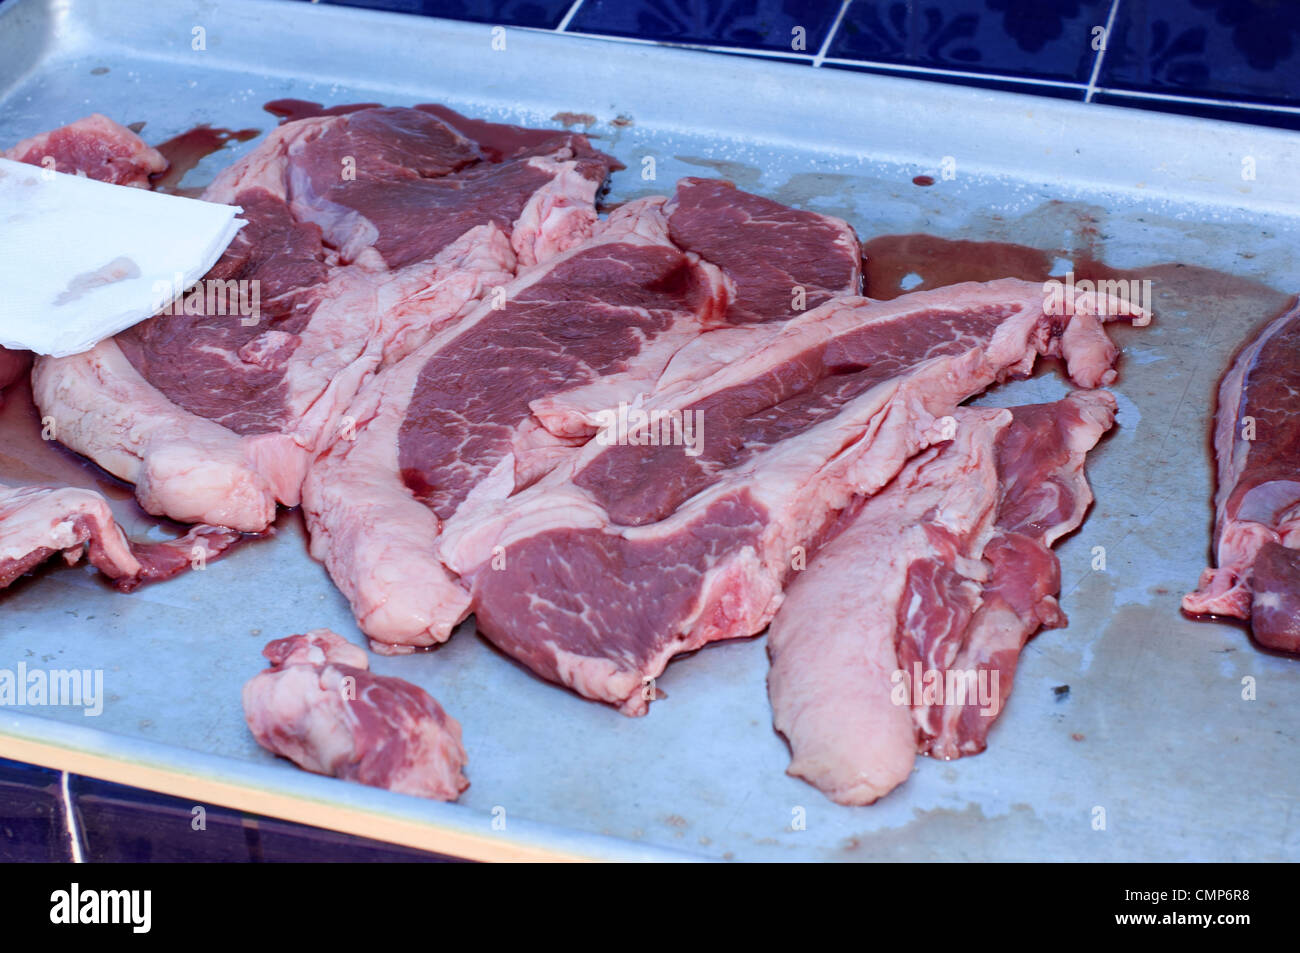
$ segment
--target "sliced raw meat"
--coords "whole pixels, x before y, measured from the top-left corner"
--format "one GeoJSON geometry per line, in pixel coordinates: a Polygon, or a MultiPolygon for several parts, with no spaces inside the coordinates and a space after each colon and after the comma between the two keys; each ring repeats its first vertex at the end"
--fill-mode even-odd
{"type": "Polygon", "coordinates": [[[899,617],[900,662],[919,660],[960,673],[987,673],[984,683],[999,692],[989,703],[914,705],[921,749],[937,758],[950,759],[983,751],[988,732],[1009,697],[1020,651],[1037,629],[1063,627],[1067,621],[1055,597],[1060,588],[1060,563],[1050,549],[1054,542],[1081,525],[1093,498],[1084,470],[1085,458],[1114,423],[1117,403],[1108,391],[1079,391],[1058,402],[1011,408],[1012,421],[995,443],[999,500],[992,534],[983,547],[982,558],[987,568],[974,610],[963,632],[955,626],[938,640],[939,630],[929,628],[926,595],[916,585],[929,569],[914,566],[907,593],[921,597],[899,617]]]}
{"type": "Polygon", "coordinates": [[[1061,578],[1051,542],[1080,525],[1092,497],[1083,472],[1084,457],[1113,422],[1116,402],[1107,391],[1080,391],[1059,402],[1012,409],[961,408],[954,440],[915,457],[883,491],[869,498],[787,588],[786,599],[769,629],[770,691],[776,727],[791,743],[790,773],[811,782],[840,804],[870,804],[908,778],[917,751],[948,759],[984,750],[986,734],[1007,700],[1023,643],[1039,628],[1066,624],[1055,598],[1061,578]]]}
{"type": "Polygon", "coordinates": [[[1300,360],[1300,310],[1298,306],[1268,325],[1238,356],[1220,384],[1214,436],[1217,467],[1215,566],[1203,573],[1196,591],[1184,597],[1182,607],[1190,613],[1224,615],[1250,620],[1254,637],[1264,647],[1300,653],[1300,563],[1292,551],[1300,550],[1300,360]]]}
{"type": "MultiPolygon", "coordinates": [[[[859,295],[862,289],[862,254],[853,228],[840,219],[787,207],[764,197],[740,191],[726,180],[685,178],[678,182],[674,195],[665,206],[671,240],[682,250],[694,253],[720,269],[728,282],[729,301],[721,326],[690,342],[676,355],[656,386],[670,380],[699,380],[758,349],[786,321],[836,296],[859,295]]],[[[535,400],[531,409],[545,427],[558,435],[590,435],[600,427],[599,416],[619,402],[604,379],[586,385],[535,400]]]]}
{"type": "Polygon", "coordinates": [[[197,566],[204,566],[244,539],[254,538],[221,526],[195,525],[181,536],[171,540],[144,543],[131,541],[131,551],[142,567],[139,575],[129,580],[116,580],[115,585],[120,591],[131,591],[141,583],[164,581],[197,566]]]}
{"type": "Polygon", "coordinates": [[[204,563],[218,556],[241,538],[239,532],[207,526],[195,527],[177,540],[137,544],[128,540],[115,521],[107,501],[93,490],[36,486],[13,487],[0,485],[0,588],[10,585],[13,581],[60,552],[68,565],[77,563],[85,551],[91,563],[125,592],[143,583],[167,579],[187,569],[197,561],[204,563]]]}
{"type": "Polygon", "coordinates": [[[150,176],[162,173],[168,166],[167,160],[156,150],[148,146],[132,131],[100,114],[94,114],[66,126],[23,140],[0,155],[11,160],[49,168],[61,173],[78,174],[104,182],[150,189],[150,176]]]}
{"type": "Polygon", "coordinates": [[[431,114],[417,110],[377,108],[286,124],[214,182],[203,198],[239,204],[249,222],[216,266],[181,304],[80,356],[39,360],[33,382],[41,412],[56,419],[59,440],[140,488],[140,501],[150,513],[256,531],[273,519],[276,503],[296,504],[309,457],[351,426],[343,412],[364,381],[470,311],[487,290],[509,283],[519,268],[553,256],[585,239],[595,223],[594,198],[613,160],[592,151],[580,136],[553,135],[549,154],[540,148],[499,160],[431,114]]]}
{"type": "Polygon", "coordinates": [[[679,181],[673,198],[666,208],[672,240],[679,246],[720,267],[736,288],[725,317],[729,324],[739,325],[786,320],[821,305],[834,296],[861,293],[861,248],[853,228],[839,219],[789,207],[764,197],[739,190],[729,180],[686,178],[679,181]]]}
{"type": "Polygon", "coordinates": [[[1113,381],[1116,350],[1097,317],[1120,314],[1120,302],[1080,294],[1065,314],[1047,314],[1041,285],[1006,279],[985,284],[964,284],[883,303],[859,298],[837,299],[787,324],[765,347],[704,381],[664,387],[644,406],[649,414],[698,422],[704,451],[694,455],[672,441],[648,443],[649,427],[613,447],[592,441],[535,484],[506,501],[453,517],[443,530],[442,559],[471,584],[478,629],[500,647],[549,679],[638,715],[646,710],[652,680],[672,657],[718,639],[756,634],[773,618],[791,565],[856,494],[872,494],[893,478],[911,456],[947,435],[957,405],[996,381],[1029,372],[1038,354],[1063,357],[1074,382],[1088,388],[1113,381]]]}
{"type": "Polygon", "coordinates": [[[354,439],[341,439],[316,461],[304,485],[304,504],[314,556],[324,562],[377,650],[394,651],[441,642],[468,612],[469,592],[440,564],[435,547],[441,525],[456,513],[464,516],[531,483],[573,444],[544,430],[530,414],[530,403],[600,377],[608,395],[626,400],[650,385],[679,346],[719,319],[727,299],[721,273],[672,246],[659,197],[620,207],[587,243],[520,277],[498,301],[487,301],[462,322],[380,376],[360,396],[350,415],[358,422],[354,439]]]}
{"type": "Polygon", "coordinates": [[[961,409],[954,441],[931,448],[914,458],[882,492],[869,498],[864,509],[800,571],[794,572],[768,633],[769,689],[776,729],[787,738],[792,755],[788,773],[809,781],[840,804],[868,804],[879,798],[910,776],[917,750],[916,730],[910,707],[893,697],[899,663],[895,642],[899,611],[911,563],[940,551],[946,558],[978,561],[977,538],[990,523],[996,500],[996,473],[990,445],[1011,419],[1005,410],[961,409]]]}
{"type": "Polygon", "coordinates": [[[486,147],[426,109],[370,108],[344,114],[310,118],[279,126],[257,150],[221,174],[204,195],[208,200],[238,204],[242,191],[260,187],[286,202],[296,220],[315,223],[344,262],[363,260],[389,270],[434,258],[445,248],[477,229],[508,236],[521,265],[536,264],[586,238],[594,221],[594,195],[616,161],[592,149],[584,136],[537,129],[535,141],[506,155],[494,146],[500,130],[516,129],[489,123],[475,123],[475,131],[490,141],[486,147]]]}
{"type": "Polygon", "coordinates": [[[461,727],[427,692],[404,680],[371,674],[365,652],[328,629],[321,629],[270,642],[262,652],[272,666],[252,678],[243,688],[243,707],[249,728],[260,745],[308,770],[398,792],[441,800],[454,800],[469,785],[462,772],[467,760],[461,741],[461,727]]]}

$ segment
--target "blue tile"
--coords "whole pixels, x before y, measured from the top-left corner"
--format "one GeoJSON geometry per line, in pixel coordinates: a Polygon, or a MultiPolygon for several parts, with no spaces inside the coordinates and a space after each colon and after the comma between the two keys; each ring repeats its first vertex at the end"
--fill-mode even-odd
{"type": "Polygon", "coordinates": [[[61,790],[61,773],[56,771],[13,761],[0,760],[0,862],[50,862],[72,860],[71,844],[66,827],[61,790]]]}
{"type": "Polygon", "coordinates": [[[70,783],[87,860],[99,862],[166,862],[189,861],[244,862],[252,859],[257,830],[249,830],[242,813],[211,805],[203,805],[203,829],[194,830],[196,803],[99,780],[74,775],[70,783]]]}
{"type": "Polygon", "coordinates": [[[556,28],[574,0],[322,0],[329,4],[466,20],[503,25],[545,28],[556,28]]]}
{"type": "Polygon", "coordinates": [[[85,859],[98,862],[165,862],[188,861],[222,862],[277,861],[314,862],[338,861],[359,862],[447,861],[456,859],[390,844],[196,802],[90,778],[73,776],[70,785],[83,838],[85,859]],[[203,806],[202,829],[195,830],[195,806],[203,806]]]}
{"type": "Polygon", "coordinates": [[[1096,56],[1093,46],[1094,29],[1106,25],[1111,0],[853,0],[828,53],[834,57],[1062,81],[1087,82],[1096,56]]]}
{"type": "Polygon", "coordinates": [[[777,51],[792,51],[796,27],[803,27],[803,49],[797,52],[816,53],[830,28],[840,5],[838,0],[584,0],[568,28],[576,31],[680,43],[756,48],[777,51]]]}
{"type": "Polygon", "coordinates": [[[260,818],[258,822],[260,855],[258,859],[267,862],[346,862],[350,863],[401,862],[450,862],[458,859],[414,849],[306,826],[270,818],[260,818]]]}
{"type": "Polygon", "coordinates": [[[1109,95],[1103,92],[1095,95],[1094,102],[1133,108],[1172,113],[1233,122],[1295,130],[1300,130],[1300,114],[1264,109],[1242,109],[1229,105],[1219,106],[1135,97],[1109,95]]]}
{"type": "Polygon", "coordinates": [[[1292,0],[1123,0],[1103,64],[1100,85],[1106,87],[1279,104],[1300,104],[1300,4],[1292,0]]]}

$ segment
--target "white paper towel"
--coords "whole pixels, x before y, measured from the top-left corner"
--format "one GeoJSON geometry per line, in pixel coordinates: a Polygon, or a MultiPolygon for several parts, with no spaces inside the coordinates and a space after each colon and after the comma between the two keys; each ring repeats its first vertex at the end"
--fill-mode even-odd
{"type": "Polygon", "coordinates": [[[120,186],[0,159],[0,347],[36,350],[40,354],[63,356],[88,350],[102,340],[152,315],[159,306],[161,289],[187,290],[213,266],[244,222],[235,218],[240,208],[120,186]]]}

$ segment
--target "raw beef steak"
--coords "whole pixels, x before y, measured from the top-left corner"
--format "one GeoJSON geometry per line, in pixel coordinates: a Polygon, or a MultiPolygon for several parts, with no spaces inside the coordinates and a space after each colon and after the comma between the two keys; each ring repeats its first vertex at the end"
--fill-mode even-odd
{"type": "Polygon", "coordinates": [[[379,376],[360,396],[351,413],[358,423],[355,438],[338,440],[314,465],[304,486],[304,508],[312,538],[312,553],[327,566],[377,651],[404,651],[442,641],[468,612],[469,592],[442,565],[435,550],[441,525],[457,513],[467,514],[536,480],[574,441],[546,431],[530,413],[531,401],[600,378],[609,392],[630,401],[639,388],[648,388],[676,349],[719,319],[727,302],[721,274],[670,244],[660,198],[635,201],[617,210],[590,241],[517,279],[498,302],[486,301],[464,321],[379,376]]]}
{"type": "Polygon", "coordinates": [[[1299,305],[1270,324],[1238,356],[1220,384],[1214,434],[1217,471],[1215,542],[1215,567],[1204,571],[1197,590],[1183,598],[1183,608],[1191,613],[1224,615],[1250,620],[1253,636],[1264,647],[1300,653],[1300,507],[1300,344],[1300,309],[1299,305]]]}

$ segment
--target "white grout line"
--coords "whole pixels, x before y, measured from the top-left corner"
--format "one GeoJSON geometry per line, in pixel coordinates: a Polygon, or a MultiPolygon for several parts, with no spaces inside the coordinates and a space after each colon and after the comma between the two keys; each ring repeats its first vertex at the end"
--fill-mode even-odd
{"type": "Polygon", "coordinates": [[[832,57],[827,57],[822,62],[836,66],[862,67],[867,69],[914,74],[925,76],[945,76],[1005,83],[1011,85],[1024,85],[1076,90],[1086,90],[1085,84],[1077,82],[1041,79],[1032,77],[1023,77],[1006,74],[973,72],[877,61],[856,60],[832,57]]]}
{"type": "Polygon", "coordinates": [[[557,33],[566,31],[568,26],[585,0],[575,0],[566,13],[559,25],[555,28],[557,33]]]}
{"type": "Polygon", "coordinates": [[[1097,90],[1097,86],[1101,71],[1104,57],[1111,40],[1113,27],[1121,0],[1113,0],[1104,29],[1102,48],[1097,52],[1083,102],[1091,102],[1097,90]]]}
{"type": "Polygon", "coordinates": [[[1102,87],[1098,87],[1096,92],[1118,97],[1132,99],[1143,99],[1192,105],[1205,105],[1233,109],[1300,114],[1300,106],[1275,105],[1201,97],[1130,90],[1102,87]]]}
{"type": "Polygon", "coordinates": [[[80,833],[75,810],[70,793],[69,773],[65,771],[61,773],[61,787],[65,816],[65,820],[71,847],[72,859],[74,863],[85,863],[82,851],[80,833]]]}
{"type": "Polygon", "coordinates": [[[564,35],[642,45],[664,46],[674,48],[742,55],[760,58],[770,58],[791,59],[812,62],[814,58],[813,54],[790,51],[757,49],[744,47],[725,46],[655,40],[614,35],[566,30],[564,35]]]}
{"type": "MultiPolygon", "coordinates": [[[[1237,109],[1300,114],[1300,106],[1273,105],[1170,94],[1118,89],[1094,85],[1100,66],[1095,61],[1093,75],[1088,83],[1044,79],[997,73],[983,73],[877,61],[849,59],[824,55],[831,39],[830,35],[818,54],[803,53],[666,41],[566,30],[564,35],[649,46],[659,46],[753,57],[795,60],[820,65],[856,67],[881,73],[970,79],[1004,84],[1009,87],[1038,87],[1085,92],[1087,102],[1097,94],[1237,109]]],[[[1112,21],[1120,0],[1114,0],[1110,17],[1112,21]]],[[[522,27],[533,32],[558,32],[536,28],[522,27]]],[[[577,0],[571,14],[583,0],[577,0]]]]}
{"type": "Polygon", "coordinates": [[[813,67],[820,67],[823,63],[834,38],[839,29],[849,7],[849,0],[843,0],[840,8],[822,45],[813,60],[813,67]]]}

